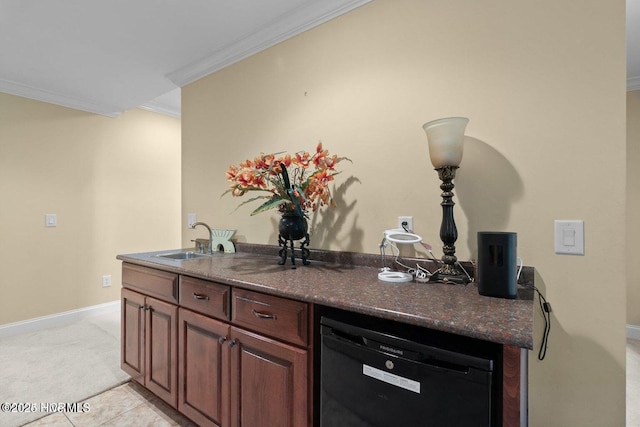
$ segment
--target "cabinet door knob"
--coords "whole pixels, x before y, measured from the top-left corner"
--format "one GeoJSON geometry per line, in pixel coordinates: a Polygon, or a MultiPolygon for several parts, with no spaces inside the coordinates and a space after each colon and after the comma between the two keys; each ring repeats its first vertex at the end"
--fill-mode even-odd
{"type": "Polygon", "coordinates": [[[222,344],[227,340],[227,338],[223,336],[222,336],[218,338],[219,343],[222,344]]]}
{"type": "Polygon", "coordinates": [[[204,300],[208,301],[209,300],[209,296],[201,294],[195,293],[193,293],[193,297],[197,300],[204,300]]]}
{"type": "Polygon", "coordinates": [[[276,315],[274,314],[261,312],[254,309],[252,311],[255,317],[259,318],[260,319],[271,319],[275,320],[276,319],[276,315]]]}
{"type": "Polygon", "coordinates": [[[235,339],[232,340],[228,342],[230,343],[228,343],[229,347],[233,347],[237,344],[237,340],[235,339]]]}

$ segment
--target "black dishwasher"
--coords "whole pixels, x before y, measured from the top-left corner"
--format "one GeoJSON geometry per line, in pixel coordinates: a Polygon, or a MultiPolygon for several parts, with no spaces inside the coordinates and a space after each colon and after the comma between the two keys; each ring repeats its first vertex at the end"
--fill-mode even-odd
{"type": "Polygon", "coordinates": [[[449,340],[424,338],[422,330],[406,325],[390,329],[386,327],[377,328],[369,322],[360,322],[360,326],[323,315],[321,322],[320,414],[320,427],[357,427],[488,426],[500,424],[496,403],[498,396],[494,382],[498,380],[495,369],[498,364],[499,348],[479,351],[482,357],[457,351],[466,350],[468,346],[449,340]],[[432,341],[445,344],[449,349],[431,345],[432,341]]]}

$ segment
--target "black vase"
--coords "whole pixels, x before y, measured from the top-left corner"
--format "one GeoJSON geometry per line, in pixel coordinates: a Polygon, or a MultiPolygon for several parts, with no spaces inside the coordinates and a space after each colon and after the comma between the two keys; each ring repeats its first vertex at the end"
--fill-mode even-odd
{"type": "Polygon", "coordinates": [[[305,218],[295,213],[283,213],[279,223],[279,233],[283,240],[298,240],[304,238],[307,233],[307,222],[305,218]]]}

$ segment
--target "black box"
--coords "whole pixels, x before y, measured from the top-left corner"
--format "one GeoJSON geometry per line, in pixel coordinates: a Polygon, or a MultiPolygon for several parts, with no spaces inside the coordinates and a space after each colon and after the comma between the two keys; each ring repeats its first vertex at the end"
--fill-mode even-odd
{"type": "Polygon", "coordinates": [[[480,295],[493,297],[513,299],[517,298],[517,234],[512,232],[478,232],[477,238],[478,242],[478,272],[476,280],[478,285],[478,291],[480,295]]]}

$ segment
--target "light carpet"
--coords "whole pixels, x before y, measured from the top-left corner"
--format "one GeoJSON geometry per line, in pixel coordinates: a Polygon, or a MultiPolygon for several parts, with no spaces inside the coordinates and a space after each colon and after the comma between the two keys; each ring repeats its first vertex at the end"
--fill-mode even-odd
{"type": "MultiPolygon", "coordinates": [[[[11,337],[0,339],[0,402],[34,404],[39,409],[41,403],[71,403],[78,402],[121,384],[129,380],[129,376],[120,370],[120,312],[114,312],[85,318],[69,325],[11,337]]],[[[48,414],[39,410],[35,412],[0,412],[0,425],[4,427],[19,426],[48,414]]]]}

